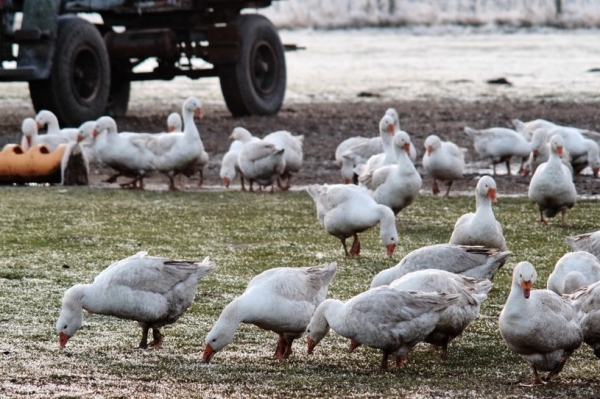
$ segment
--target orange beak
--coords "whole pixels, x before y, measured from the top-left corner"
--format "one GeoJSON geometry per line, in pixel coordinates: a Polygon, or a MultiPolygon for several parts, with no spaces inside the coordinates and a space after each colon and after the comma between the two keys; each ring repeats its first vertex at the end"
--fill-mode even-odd
{"type": "Polygon", "coordinates": [[[96,138],[99,134],[99,133],[98,129],[94,129],[93,132],[93,137],[96,138]]]}
{"type": "Polygon", "coordinates": [[[433,146],[427,146],[427,152],[430,156],[434,150],[433,147],[433,146]]]}
{"type": "Polygon", "coordinates": [[[175,131],[175,127],[170,125],[168,128],[168,132],[172,132],[175,131]]]}
{"type": "Polygon", "coordinates": [[[227,177],[223,177],[222,180],[225,187],[228,188],[230,184],[230,179],[227,177]]]}
{"type": "Polygon", "coordinates": [[[532,286],[532,282],[530,281],[524,281],[521,283],[521,287],[523,291],[524,296],[526,299],[530,297],[530,294],[532,286]]]}
{"type": "Polygon", "coordinates": [[[405,143],[403,146],[404,151],[408,154],[410,154],[410,145],[409,143],[405,143]]]}
{"type": "Polygon", "coordinates": [[[539,155],[539,150],[535,149],[537,150],[533,150],[532,152],[534,160],[536,160],[539,155]]]}
{"type": "Polygon", "coordinates": [[[393,124],[389,124],[387,128],[388,132],[392,135],[396,134],[395,133],[395,126],[393,124]]]}
{"type": "Polygon", "coordinates": [[[202,118],[203,114],[202,116],[202,109],[200,108],[196,108],[194,112],[194,115],[199,118],[202,118]]]}
{"type": "Polygon", "coordinates": [[[207,344],[203,353],[202,360],[203,363],[207,363],[208,364],[212,358],[217,352],[209,345],[211,344],[207,344]]]}
{"type": "Polygon", "coordinates": [[[25,135],[28,147],[31,147],[32,143],[32,137],[29,135],[27,135],[26,137],[25,135]]]}
{"type": "Polygon", "coordinates": [[[77,143],[80,143],[84,139],[82,135],[80,134],[78,134],[76,140],[77,143]]]}
{"type": "Polygon", "coordinates": [[[487,194],[488,198],[494,203],[496,203],[497,200],[496,195],[496,189],[494,188],[489,188],[487,194]]]}
{"type": "Polygon", "coordinates": [[[351,184],[351,179],[347,178],[344,178],[344,184],[351,184]]]}
{"type": "Polygon", "coordinates": [[[231,141],[235,140],[234,136],[233,138],[233,133],[229,135],[228,139],[231,141]]]}
{"type": "Polygon", "coordinates": [[[317,343],[317,342],[313,340],[309,337],[307,337],[307,341],[308,349],[307,353],[310,355],[313,354],[314,348],[316,347],[317,343]]]}
{"type": "Polygon", "coordinates": [[[561,157],[563,156],[563,146],[557,146],[556,149],[557,154],[561,157]]]}
{"type": "Polygon", "coordinates": [[[389,244],[386,246],[387,250],[387,256],[391,258],[395,250],[396,246],[396,244],[389,244]]]}
{"type": "Polygon", "coordinates": [[[349,353],[351,353],[358,347],[362,345],[362,344],[352,339],[350,340],[349,353]]]}
{"type": "Polygon", "coordinates": [[[45,126],[39,122],[36,121],[37,129],[40,130],[45,126]]]}
{"type": "Polygon", "coordinates": [[[67,343],[67,342],[70,338],[71,337],[66,334],[67,333],[61,332],[58,334],[59,338],[59,349],[64,349],[67,343]]]}

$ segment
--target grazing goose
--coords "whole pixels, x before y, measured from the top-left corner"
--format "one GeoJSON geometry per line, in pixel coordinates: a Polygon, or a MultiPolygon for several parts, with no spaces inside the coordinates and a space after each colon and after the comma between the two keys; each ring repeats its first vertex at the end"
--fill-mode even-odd
{"type": "Polygon", "coordinates": [[[245,191],[244,178],[239,169],[238,160],[239,152],[244,144],[238,140],[234,140],[231,144],[227,153],[223,157],[221,162],[221,166],[219,174],[224,186],[228,188],[230,184],[238,173],[240,176],[242,190],[245,191]]]}
{"type": "Polygon", "coordinates": [[[529,384],[543,384],[538,371],[550,371],[545,379],[548,380],[559,373],[570,356],[581,345],[583,338],[582,330],[578,324],[573,306],[565,299],[550,290],[531,290],[537,276],[535,269],[529,262],[521,262],[514,268],[511,291],[499,318],[499,327],[501,335],[509,349],[519,355],[533,367],[533,379],[529,384]]]}
{"type": "MultiPolygon", "coordinates": [[[[398,133],[396,132],[402,131],[400,128],[399,120],[399,116],[397,112],[394,108],[389,108],[388,110],[387,108],[385,115],[388,115],[392,117],[394,121],[395,132],[398,133]]],[[[409,148],[409,153],[408,151],[409,157],[413,165],[416,161],[417,157],[417,152],[415,147],[411,141],[409,148]]]]}
{"type": "Polygon", "coordinates": [[[37,114],[35,119],[37,124],[38,130],[40,130],[47,126],[47,134],[52,135],[59,135],[65,138],[69,141],[76,141],[78,133],[78,128],[66,128],[60,129],[57,117],[50,111],[46,110],[42,110],[37,114]]]}
{"type": "Polygon", "coordinates": [[[80,144],[83,151],[88,161],[88,163],[92,165],[101,162],[100,157],[96,150],[93,133],[95,129],[96,125],[96,121],[89,121],[84,123],[79,127],[79,131],[78,136],[82,137],[80,144]]]}
{"type": "Polygon", "coordinates": [[[501,225],[495,218],[492,207],[492,203],[496,201],[496,184],[493,178],[489,176],[481,176],[475,190],[476,204],[476,212],[464,214],[457,220],[450,241],[451,244],[465,245],[480,245],[486,247],[495,248],[505,251],[507,248],[501,225]]]}
{"type": "Polygon", "coordinates": [[[275,191],[272,183],[285,171],[285,163],[284,154],[285,150],[266,140],[254,139],[250,132],[243,128],[237,127],[233,131],[229,138],[233,140],[240,140],[243,144],[238,155],[238,165],[240,170],[243,175],[250,183],[249,191],[253,191],[253,184],[255,181],[261,186],[267,186],[271,185],[271,192],[275,191]]]}
{"type": "Polygon", "coordinates": [[[583,333],[584,342],[590,346],[594,351],[595,356],[600,359],[600,281],[582,288],[576,291],[567,297],[575,310],[577,319],[583,333]]]}
{"type": "Polygon", "coordinates": [[[172,260],[167,258],[147,256],[147,252],[140,252],[134,255],[114,263],[99,274],[92,284],[77,284],[66,291],[62,301],[62,309],[56,327],[60,342],[60,349],[64,348],[67,342],[81,326],[83,318],[82,311],[84,309],[91,313],[113,316],[124,319],[137,321],[142,328],[142,337],[139,348],[162,347],[163,336],[158,329],[174,322],[192,305],[197,290],[198,280],[214,271],[216,265],[207,257],[201,262],[172,260]],[[153,330],[153,343],[147,343],[149,329],[153,330]]]}
{"type": "Polygon", "coordinates": [[[595,256],[588,252],[584,251],[566,253],[556,264],[554,269],[547,282],[547,289],[552,291],[560,295],[572,293],[583,286],[590,285],[600,280],[600,262],[595,256]]]}
{"type": "Polygon", "coordinates": [[[377,203],[387,206],[396,214],[406,207],[413,203],[417,197],[422,184],[422,179],[409,158],[410,144],[410,138],[406,132],[398,131],[395,135],[393,143],[396,152],[397,160],[396,164],[381,167],[371,172],[361,175],[359,179],[361,184],[373,191],[373,197],[377,203]]]}
{"type": "Polygon", "coordinates": [[[369,173],[378,168],[389,165],[392,165],[396,163],[396,154],[393,143],[393,138],[395,135],[395,128],[393,118],[386,114],[381,120],[379,126],[380,135],[384,152],[382,153],[371,156],[364,165],[358,165],[355,169],[355,173],[359,176],[369,173]]]}
{"type": "Polygon", "coordinates": [[[574,176],[580,174],[585,168],[589,166],[593,173],[593,177],[598,177],[600,170],[600,149],[596,141],[589,139],[585,139],[584,141],[588,150],[585,154],[571,160],[571,162],[574,176]]]}
{"type": "Polygon", "coordinates": [[[278,187],[282,190],[289,190],[290,186],[291,174],[299,171],[303,162],[303,145],[304,135],[294,136],[289,131],[276,131],[265,136],[263,140],[270,142],[279,148],[284,149],[283,157],[285,162],[284,170],[278,178],[278,187]],[[286,184],[284,187],[281,183],[281,179],[286,179],[286,184]]]}
{"type": "Polygon", "coordinates": [[[382,243],[386,248],[389,258],[393,255],[398,239],[395,223],[395,215],[389,207],[376,203],[367,189],[358,186],[338,184],[334,185],[321,185],[315,184],[307,187],[307,191],[316,204],[318,220],[328,233],[341,240],[346,256],[358,256],[360,252],[360,243],[358,234],[380,223],[380,236],[382,243]],[[346,245],[346,238],[353,236],[353,242],[349,252],[346,245]]]}
{"type": "Polygon", "coordinates": [[[25,149],[29,149],[36,145],[45,145],[51,153],[53,151],[62,144],[68,144],[69,140],[63,136],[57,135],[50,135],[46,134],[42,135],[38,135],[38,129],[36,121],[31,118],[25,118],[22,123],[22,130],[23,134],[22,147],[25,149]]]}
{"type": "Polygon", "coordinates": [[[462,333],[467,326],[478,316],[481,304],[486,298],[493,285],[489,280],[478,281],[472,278],[455,274],[444,270],[426,269],[409,273],[391,283],[390,287],[398,290],[435,293],[445,293],[456,294],[460,297],[457,302],[449,306],[441,315],[434,329],[423,341],[441,348],[442,352],[441,357],[443,361],[447,358],[448,344],[462,333]]]}
{"type": "Polygon", "coordinates": [[[540,212],[540,223],[547,224],[544,216],[551,218],[560,212],[562,213],[562,224],[566,226],[566,212],[575,205],[577,198],[577,194],[575,186],[572,180],[572,175],[570,170],[559,160],[563,150],[564,139],[559,135],[555,135],[551,137],[549,144],[550,153],[549,160],[545,163],[539,165],[531,179],[528,192],[528,196],[530,200],[537,204],[540,212]]]}
{"type": "Polygon", "coordinates": [[[118,133],[116,123],[112,117],[104,116],[97,120],[93,134],[94,140],[94,147],[103,163],[116,170],[118,174],[111,177],[107,182],[114,182],[118,176],[122,175],[131,177],[135,180],[120,185],[123,187],[136,187],[137,182],[142,190],[144,186],[143,178],[149,173],[155,170],[155,155],[148,147],[148,141],[151,140],[151,135],[147,134],[123,133],[118,133]]]}
{"type": "Polygon", "coordinates": [[[594,255],[599,259],[600,253],[600,230],[595,232],[586,233],[579,235],[570,237],[566,237],[566,243],[571,247],[573,251],[586,251],[594,255]]]}
{"type": "Polygon", "coordinates": [[[426,172],[432,176],[432,194],[437,195],[440,191],[437,180],[448,182],[448,187],[445,195],[448,196],[451,187],[454,180],[461,179],[463,175],[465,164],[463,151],[455,144],[449,141],[441,141],[437,135],[431,135],[426,138],[425,143],[426,152],[423,157],[423,166],[426,172]]]}
{"type": "Polygon", "coordinates": [[[215,353],[219,351],[231,342],[240,323],[253,324],[263,329],[276,332],[279,336],[275,353],[275,357],[280,360],[286,360],[292,353],[292,344],[294,340],[302,336],[317,306],[326,298],[328,287],[336,272],[338,266],[334,262],[318,266],[297,268],[283,267],[267,270],[252,279],[243,294],[227,305],[205,339],[206,344],[202,359],[203,363],[209,363],[215,353]]]}
{"type": "Polygon", "coordinates": [[[390,284],[395,280],[411,272],[426,269],[437,269],[459,274],[479,280],[492,280],[497,271],[503,266],[511,252],[507,251],[502,252],[496,249],[486,248],[479,246],[468,246],[449,244],[437,244],[423,247],[408,253],[396,266],[381,271],[372,279],[371,288],[390,284]]]}
{"type": "MultiPolygon", "coordinates": [[[[532,151],[529,157],[528,167],[523,169],[523,175],[527,176],[531,171],[532,175],[536,171],[538,166],[548,161],[550,153],[548,143],[550,138],[545,129],[538,129],[533,134],[531,142],[532,146],[532,151]]],[[[573,167],[571,164],[571,157],[567,150],[563,148],[563,153],[561,157],[561,162],[572,171],[573,167]]],[[[587,165],[587,155],[584,160],[586,167],[587,165]]]]}
{"type": "Polygon", "coordinates": [[[527,159],[531,151],[531,144],[527,141],[523,135],[511,129],[497,127],[481,130],[473,129],[465,126],[464,130],[473,140],[475,149],[481,158],[486,159],[491,159],[493,167],[493,174],[496,175],[496,163],[506,162],[507,174],[511,176],[510,159],[514,156],[522,159],[520,170],[523,168],[524,161],[527,159]]]}
{"type": "Polygon", "coordinates": [[[381,368],[387,370],[389,354],[396,356],[396,366],[401,369],[408,359],[409,350],[423,340],[433,331],[443,311],[458,301],[459,295],[443,293],[422,293],[398,290],[387,286],[383,286],[366,291],[352,298],[345,303],[334,299],[327,299],[318,306],[306,330],[308,341],[308,353],[312,354],[315,347],[326,335],[330,328],[340,335],[351,340],[350,352],[362,345],[382,350],[383,354],[381,368]]]}
{"type": "Polygon", "coordinates": [[[170,132],[181,132],[182,130],[182,126],[183,126],[181,117],[178,112],[174,112],[170,114],[169,113],[167,120],[167,131],[170,132]]]}
{"type": "Polygon", "coordinates": [[[575,159],[581,156],[585,156],[588,152],[589,145],[586,141],[586,139],[578,128],[561,126],[557,126],[547,130],[548,137],[551,137],[555,135],[560,135],[563,139],[563,146],[569,153],[572,159],[575,159]]]}
{"type": "Polygon", "coordinates": [[[366,163],[370,157],[383,152],[383,145],[381,137],[368,138],[362,137],[352,137],[343,141],[337,146],[335,154],[335,163],[340,169],[344,184],[349,184],[353,182],[357,183],[356,176],[354,169],[357,165],[366,163]]]}

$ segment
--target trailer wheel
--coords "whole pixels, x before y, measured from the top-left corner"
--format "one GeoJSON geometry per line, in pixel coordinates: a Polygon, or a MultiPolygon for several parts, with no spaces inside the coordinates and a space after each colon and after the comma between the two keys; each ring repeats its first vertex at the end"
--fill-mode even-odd
{"type": "Polygon", "coordinates": [[[277,113],[281,107],[284,98],[286,85],[286,70],[284,50],[275,26],[266,18],[257,14],[244,14],[237,17],[232,23],[239,25],[241,40],[239,57],[237,63],[219,65],[217,69],[219,74],[221,89],[228,108],[234,116],[257,115],[272,115],[277,113]]]}
{"type": "Polygon", "coordinates": [[[93,120],[102,115],[106,107],[110,88],[110,65],[103,39],[94,25],[83,19],[72,16],[59,17],[58,24],[58,30],[52,70],[48,79],[29,81],[30,93],[34,107],[38,111],[45,108],[56,114],[61,124],[68,126],[77,126],[86,121],[93,120]]]}

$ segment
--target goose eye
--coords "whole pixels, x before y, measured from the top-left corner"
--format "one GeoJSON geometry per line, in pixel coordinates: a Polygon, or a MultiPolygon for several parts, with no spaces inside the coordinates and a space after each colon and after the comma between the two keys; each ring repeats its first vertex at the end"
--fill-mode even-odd
{"type": "Polygon", "coordinates": [[[310,333],[310,329],[307,329],[307,333],[310,333]]]}
{"type": "Polygon", "coordinates": [[[212,340],[212,342],[216,342],[216,338],[212,340]]]}
{"type": "Polygon", "coordinates": [[[63,328],[63,329],[67,329],[68,326],[66,324],[63,328]]]}

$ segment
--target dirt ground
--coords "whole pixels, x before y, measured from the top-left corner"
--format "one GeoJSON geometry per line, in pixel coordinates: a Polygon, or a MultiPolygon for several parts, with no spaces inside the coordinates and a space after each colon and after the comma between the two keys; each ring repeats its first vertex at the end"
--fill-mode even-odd
{"type": "MultiPolygon", "coordinates": [[[[299,185],[314,183],[337,183],[341,180],[339,171],[334,162],[334,153],[337,145],[346,138],[358,135],[372,137],[378,135],[378,123],[387,108],[394,107],[399,111],[401,128],[409,133],[419,153],[417,166],[423,177],[423,188],[429,192],[431,181],[421,168],[421,161],[424,151],[423,142],[429,134],[435,133],[445,140],[451,140],[460,146],[467,148],[466,162],[479,164],[470,139],[462,130],[466,126],[481,128],[496,126],[511,127],[511,119],[529,120],[539,118],[547,119],[556,123],[600,131],[599,103],[553,102],[541,100],[536,102],[517,102],[504,99],[493,100],[469,103],[447,101],[375,102],[301,104],[284,105],[278,115],[271,117],[255,117],[233,118],[224,106],[205,105],[203,111],[205,117],[197,122],[203,143],[210,156],[210,162],[205,173],[205,187],[220,186],[219,172],[220,162],[229,145],[228,136],[234,127],[243,126],[255,135],[261,137],[273,131],[285,129],[304,136],[304,165],[300,173],[293,177],[292,184],[299,185]]],[[[165,129],[167,115],[178,108],[175,104],[170,106],[162,104],[131,104],[127,117],[117,119],[119,131],[161,132],[165,129]]],[[[0,125],[0,145],[19,141],[21,120],[32,115],[32,108],[7,104],[0,105],[4,110],[0,125]]],[[[529,178],[505,176],[506,167],[499,165],[497,179],[499,194],[527,194],[529,178]]],[[[578,193],[582,195],[600,195],[599,183],[590,175],[576,177],[578,193]]],[[[480,174],[467,174],[463,180],[454,183],[453,191],[473,191],[480,174]]],[[[115,184],[100,183],[110,170],[96,166],[92,171],[92,184],[109,187],[119,187],[115,184]]],[[[151,178],[149,188],[166,189],[167,177],[158,175],[151,178]]],[[[185,189],[195,190],[197,182],[192,180],[186,183],[185,189]]]]}

